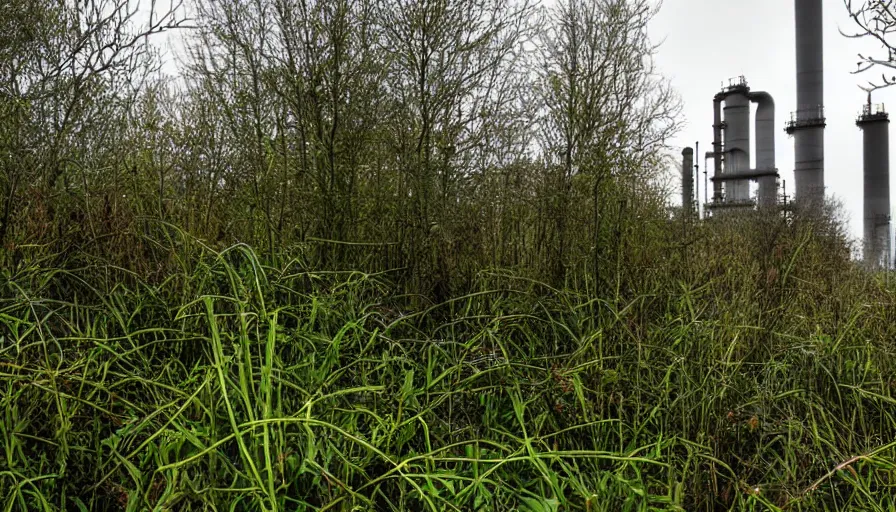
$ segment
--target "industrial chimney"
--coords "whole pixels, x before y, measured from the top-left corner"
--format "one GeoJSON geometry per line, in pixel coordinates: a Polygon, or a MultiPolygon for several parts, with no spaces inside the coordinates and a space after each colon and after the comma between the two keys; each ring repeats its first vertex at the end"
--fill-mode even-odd
{"type": "Polygon", "coordinates": [[[889,184],[889,122],[888,115],[882,105],[872,105],[870,92],[867,102],[858,118],[856,123],[863,132],[864,184],[864,246],[863,257],[866,265],[870,268],[882,268],[889,264],[890,191],[889,184]]]}
{"type": "Polygon", "coordinates": [[[796,200],[802,204],[819,206],[824,197],[824,130],[826,123],[824,111],[823,70],[823,45],[822,0],[795,0],[797,108],[784,130],[795,137],[795,162],[796,200]]]}
{"type": "Polygon", "coordinates": [[[693,166],[694,150],[690,147],[685,147],[682,152],[682,203],[683,211],[687,214],[692,214],[694,207],[694,194],[693,190],[694,178],[694,164],[693,166]]]}

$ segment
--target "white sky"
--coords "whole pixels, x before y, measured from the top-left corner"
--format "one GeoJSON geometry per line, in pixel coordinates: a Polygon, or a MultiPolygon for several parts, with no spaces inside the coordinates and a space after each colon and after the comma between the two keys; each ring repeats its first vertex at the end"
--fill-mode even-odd
{"type": "MultiPolygon", "coordinates": [[[[713,116],[712,107],[713,96],[728,78],[744,75],[752,89],[768,91],[774,98],[776,106],[776,163],[789,195],[793,198],[793,140],[782,129],[796,103],[794,0],[664,0],[660,13],[650,28],[652,40],[661,44],[656,62],[664,75],[669,77],[683,100],[686,126],[672,142],[677,152],[700,141],[699,158],[701,177],[704,164],[703,154],[711,149],[713,116]]],[[[868,96],[857,86],[880,76],[880,69],[860,75],[850,74],[856,69],[857,53],[882,55],[873,41],[844,38],[839,31],[854,32],[855,23],[848,16],[843,0],[824,0],[824,69],[827,128],[825,134],[825,182],[827,193],[842,201],[850,224],[850,232],[858,238],[862,231],[862,135],[854,120],[868,96]]],[[[891,114],[896,114],[896,88],[874,92],[873,103],[892,103],[891,114]]],[[[704,187],[701,179],[700,192],[702,201],[704,187]]]]}

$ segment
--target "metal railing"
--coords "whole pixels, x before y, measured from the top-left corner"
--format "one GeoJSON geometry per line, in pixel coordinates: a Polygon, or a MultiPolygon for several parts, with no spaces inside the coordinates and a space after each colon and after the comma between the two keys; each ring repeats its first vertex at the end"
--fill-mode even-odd
{"type": "Polygon", "coordinates": [[[723,82],[721,88],[723,92],[729,92],[737,90],[749,89],[746,77],[742,75],[737,77],[729,78],[727,85],[723,82]]]}
{"type": "Polygon", "coordinates": [[[878,104],[868,104],[864,105],[862,111],[862,115],[869,115],[886,114],[885,105],[882,103],[878,104]]]}
{"type": "Polygon", "coordinates": [[[748,85],[746,79],[744,75],[738,75],[740,76],[729,78],[728,81],[728,87],[745,87],[748,85]]]}
{"type": "Polygon", "coordinates": [[[882,119],[888,119],[888,114],[883,103],[877,104],[869,104],[864,105],[860,113],[857,118],[857,122],[870,121],[882,119]]]}
{"type": "Polygon", "coordinates": [[[824,105],[816,105],[818,106],[805,107],[790,113],[790,117],[785,126],[786,132],[791,132],[798,128],[812,126],[825,126],[826,122],[824,105]]]}

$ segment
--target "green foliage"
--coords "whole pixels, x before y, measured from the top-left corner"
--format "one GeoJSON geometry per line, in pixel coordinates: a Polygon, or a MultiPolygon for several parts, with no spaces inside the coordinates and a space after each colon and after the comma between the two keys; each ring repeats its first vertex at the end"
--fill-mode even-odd
{"type": "Polygon", "coordinates": [[[173,258],[153,281],[105,264],[67,270],[48,268],[37,255],[4,272],[0,305],[2,399],[0,489],[7,510],[194,510],[246,508],[256,510],[888,510],[892,507],[896,419],[893,415],[893,291],[882,281],[829,255],[833,242],[813,228],[768,218],[763,229],[745,230],[731,222],[693,226],[697,241],[678,252],[690,260],[679,278],[670,269],[683,264],[669,252],[669,268],[632,293],[604,299],[504,272],[481,271],[467,294],[418,310],[411,299],[397,295],[388,274],[315,271],[297,260],[269,267],[244,244],[216,252],[169,226],[156,226],[165,239],[143,240],[173,258]],[[771,257],[753,258],[751,248],[772,239],[771,257]]]}
{"type": "Polygon", "coordinates": [[[869,275],[852,264],[840,224],[830,215],[736,213],[702,221],[670,215],[660,185],[666,138],[678,128],[678,105],[666,81],[654,73],[646,28],[656,9],[646,0],[562,1],[542,19],[529,3],[509,0],[383,1],[216,0],[196,2],[196,28],[179,88],[155,76],[148,36],[181,26],[176,8],[138,27],[133,2],[89,1],[0,5],[0,104],[0,506],[5,510],[224,510],[405,511],[893,510],[895,303],[888,275],[869,275]]]}

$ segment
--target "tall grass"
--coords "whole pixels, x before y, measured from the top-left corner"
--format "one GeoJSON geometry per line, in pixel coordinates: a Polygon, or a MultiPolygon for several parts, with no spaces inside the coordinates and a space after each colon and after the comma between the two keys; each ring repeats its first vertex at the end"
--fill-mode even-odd
{"type": "Polygon", "coordinates": [[[324,272],[308,269],[300,257],[270,268],[243,244],[216,252],[179,232],[150,242],[168,256],[151,278],[87,259],[80,268],[49,268],[38,247],[2,274],[0,308],[0,454],[0,494],[3,510],[380,510],[585,511],[712,510],[886,511],[896,508],[895,296],[885,281],[847,266],[834,275],[811,278],[812,239],[796,237],[782,243],[773,262],[742,259],[737,245],[714,242],[731,250],[691,264],[680,277],[653,280],[653,288],[602,299],[502,271],[481,271],[471,291],[446,302],[410,309],[421,301],[398,294],[388,273],[324,272]]]}

